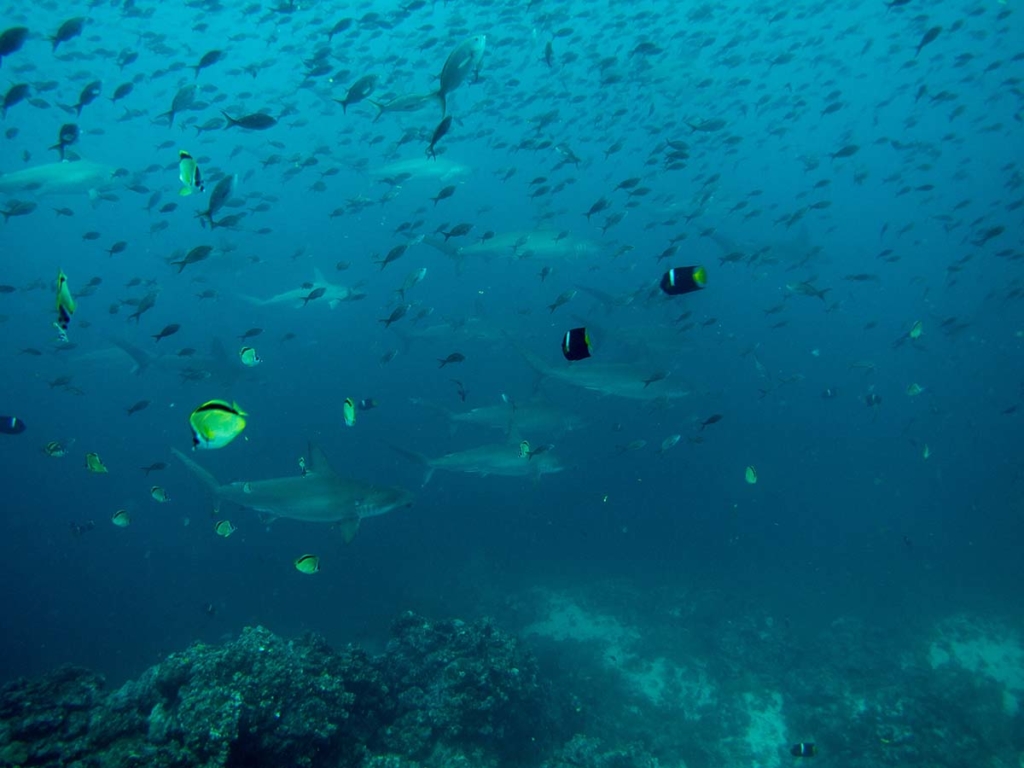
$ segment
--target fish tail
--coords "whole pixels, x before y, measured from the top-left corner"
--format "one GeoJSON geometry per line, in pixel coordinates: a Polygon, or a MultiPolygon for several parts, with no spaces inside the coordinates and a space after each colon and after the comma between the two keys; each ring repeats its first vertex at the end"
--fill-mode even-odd
{"type": "Polygon", "coordinates": [[[425,455],[392,444],[390,446],[393,450],[406,458],[425,468],[424,478],[422,484],[424,486],[429,482],[433,475],[434,471],[434,467],[430,465],[430,461],[425,455]]]}
{"type": "Polygon", "coordinates": [[[429,466],[429,461],[426,456],[417,452],[392,444],[389,445],[395,452],[416,463],[422,466],[429,466]]]}
{"type": "Polygon", "coordinates": [[[171,452],[208,487],[208,489],[214,492],[221,486],[213,475],[190,458],[177,449],[172,447],[171,452]]]}
{"type": "Polygon", "coordinates": [[[543,376],[548,374],[549,370],[549,366],[536,354],[519,343],[515,340],[510,340],[512,344],[524,358],[530,367],[534,369],[539,374],[543,376]]]}
{"type": "Polygon", "coordinates": [[[447,106],[446,101],[446,96],[443,92],[439,91],[434,94],[434,95],[438,100],[441,107],[442,114],[442,118],[446,116],[446,110],[447,106]]]}

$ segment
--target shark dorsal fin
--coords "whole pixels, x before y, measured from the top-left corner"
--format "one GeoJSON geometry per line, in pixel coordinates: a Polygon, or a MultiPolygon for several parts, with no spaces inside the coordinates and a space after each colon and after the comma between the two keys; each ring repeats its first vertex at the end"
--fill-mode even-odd
{"type": "Polygon", "coordinates": [[[324,287],[329,285],[322,271],[318,268],[314,268],[314,285],[318,287],[324,287]]]}
{"type": "Polygon", "coordinates": [[[335,474],[322,450],[317,444],[310,442],[308,446],[309,459],[307,465],[308,472],[314,473],[323,476],[335,474]]]}

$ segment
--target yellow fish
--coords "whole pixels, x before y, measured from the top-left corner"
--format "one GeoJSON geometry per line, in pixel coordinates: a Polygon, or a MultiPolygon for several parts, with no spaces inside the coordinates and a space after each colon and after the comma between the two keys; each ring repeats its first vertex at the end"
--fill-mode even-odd
{"type": "Polygon", "coordinates": [[[53,458],[61,458],[67,455],[69,446],[60,441],[50,441],[44,446],[43,450],[46,455],[53,458]]]}
{"type": "Polygon", "coordinates": [[[112,515],[111,522],[116,526],[122,528],[129,527],[131,520],[129,513],[123,509],[119,509],[112,515]]]}
{"type": "Polygon", "coordinates": [[[247,346],[243,346],[238,353],[242,364],[248,367],[254,367],[262,363],[262,359],[260,358],[255,349],[247,346]]]}
{"type": "Polygon", "coordinates": [[[58,318],[55,324],[58,329],[61,333],[62,339],[66,339],[66,331],[77,306],[68,286],[68,280],[63,270],[59,270],[57,281],[56,302],[56,306],[58,318]]]}
{"type": "Polygon", "coordinates": [[[244,416],[248,415],[235,404],[231,404],[221,400],[211,400],[196,408],[190,416],[190,424],[193,435],[193,449],[219,449],[229,444],[245,429],[246,423],[244,416]]]}
{"type": "Polygon", "coordinates": [[[754,466],[751,465],[746,467],[745,472],[745,479],[747,483],[752,485],[757,483],[757,474],[756,470],[754,466]]]}
{"type": "Polygon", "coordinates": [[[296,569],[300,572],[309,575],[314,574],[319,572],[319,557],[307,554],[300,557],[294,563],[296,569]]]}
{"type": "Polygon", "coordinates": [[[86,453],[86,467],[90,473],[107,473],[108,471],[97,453],[86,453]]]}
{"type": "Polygon", "coordinates": [[[343,406],[343,417],[345,425],[348,427],[354,426],[356,419],[356,406],[353,398],[350,397],[345,399],[343,406]]]}
{"type": "Polygon", "coordinates": [[[159,486],[153,486],[151,489],[151,495],[153,499],[160,503],[167,503],[170,499],[165,489],[159,486]]]}
{"type": "Polygon", "coordinates": [[[913,340],[919,339],[923,332],[923,321],[917,320],[913,325],[908,335],[913,340]]]}
{"type": "Polygon", "coordinates": [[[215,524],[215,531],[217,535],[227,538],[238,529],[228,520],[221,520],[215,524]]]}
{"type": "Polygon", "coordinates": [[[205,187],[203,182],[202,177],[198,164],[187,151],[181,150],[179,153],[179,178],[184,186],[179,192],[179,196],[187,196],[192,194],[193,190],[204,191],[205,187]]]}

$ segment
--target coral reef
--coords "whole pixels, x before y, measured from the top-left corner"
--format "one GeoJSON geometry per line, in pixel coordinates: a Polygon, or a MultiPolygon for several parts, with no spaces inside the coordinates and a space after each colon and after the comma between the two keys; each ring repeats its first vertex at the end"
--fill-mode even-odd
{"type": "Polygon", "coordinates": [[[198,644],[169,658],[115,691],[105,692],[102,678],[85,670],[66,667],[36,681],[17,681],[0,689],[0,766],[74,766],[80,768],[118,766],[230,768],[348,766],[512,765],[533,759],[558,733],[551,723],[537,720],[550,709],[533,661],[516,639],[487,622],[432,622],[410,613],[396,620],[386,653],[374,658],[353,647],[334,652],[316,635],[289,642],[260,627],[245,629],[237,640],[220,647],[198,644]]]}
{"type": "Polygon", "coordinates": [[[916,634],[901,643],[853,616],[836,618],[814,635],[799,636],[762,613],[720,617],[704,634],[679,632],[679,615],[667,610],[631,619],[628,612],[580,605],[566,595],[540,602],[548,611],[526,627],[532,650],[490,621],[430,620],[409,612],[395,619],[385,651],[373,656],[354,646],[334,650],[315,634],[288,641],[260,627],[245,629],[237,639],[219,647],[197,643],[113,691],[92,671],[67,666],[34,681],[18,680],[0,688],[0,768],[507,768],[716,768],[732,765],[778,768],[791,764],[793,744],[811,741],[834,768],[876,768],[889,765],[960,766],[979,758],[986,765],[1016,765],[1023,753],[1019,635],[1012,626],[963,617],[941,623],[924,639],[916,634]]]}

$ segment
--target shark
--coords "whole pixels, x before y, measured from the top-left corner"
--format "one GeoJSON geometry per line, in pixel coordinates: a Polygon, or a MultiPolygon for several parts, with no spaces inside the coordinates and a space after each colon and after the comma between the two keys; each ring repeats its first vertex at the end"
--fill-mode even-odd
{"type": "MultiPolygon", "coordinates": [[[[183,357],[173,354],[155,354],[120,338],[110,338],[111,344],[130,358],[132,365],[131,372],[136,375],[142,375],[152,370],[178,374],[185,381],[201,381],[212,379],[223,385],[232,386],[243,377],[250,376],[253,370],[242,365],[239,361],[228,354],[223,344],[217,339],[212,340],[209,354],[199,354],[188,357],[183,357]]],[[[82,363],[88,359],[83,357],[82,363]]]]}
{"type": "Polygon", "coordinates": [[[429,236],[421,238],[423,243],[457,261],[470,257],[480,257],[486,259],[497,257],[515,261],[528,258],[571,260],[596,256],[602,251],[600,244],[584,238],[575,237],[570,233],[551,230],[512,230],[461,247],[436,237],[429,236]]]}
{"type": "Polygon", "coordinates": [[[792,269],[802,266],[817,258],[822,252],[821,246],[812,245],[806,228],[801,228],[795,237],[768,241],[737,240],[719,231],[712,232],[710,238],[722,251],[723,256],[735,253],[743,254],[744,258],[755,259],[760,264],[783,264],[792,269]]]}
{"type": "Polygon", "coordinates": [[[431,403],[419,398],[413,398],[411,402],[432,408],[442,413],[452,425],[468,424],[502,431],[506,434],[512,434],[515,429],[530,436],[538,434],[554,436],[578,429],[583,426],[583,421],[577,415],[563,411],[554,406],[539,399],[535,399],[514,405],[504,402],[494,405],[477,407],[466,411],[457,412],[438,404],[431,403]]]}
{"type": "Polygon", "coordinates": [[[532,352],[516,344],[530,366],[541,376],[604,395],[642,401],[662,401],[679,399],[692,394],[688,388],[677,386],[669,380],[657,366],[646,366],[638,362],[605,362],[592,359],[566,365],[549,365],[532,352]]]}
{"type": "Polygon", "coordinates": [[[327,303],[332,310],[341,302],[361,300],[366,297],[366,293],[338,284],[330,283],[318,268],[314,272],[314,280],[306,286],[284,292],[264,299],[245,295],[239,295],[242,299],[256,306],[286,306],[300,308],[304,306],[304,302],[311,293],[319,289],[324,289],[324,293],[312,303],[316,304],[327,303]]]}
{"type": "Polygon", "coordinates": [[[569,259],[590,257],[599,254],[602,249],[600,244],[588,239],[575,236],[566,231],[539,230],[515,230],[502,233],[496,233],[494,237],[464,246],[460,250],[461,256],[502,256],[516,260],[528,258],[547,259],[569,259]]]}
{"type": "Polygon", "coordinates": [[[102,189],[113,186],[115,169],[109,166],[87,160],[65,161],[37,165],[0,175],[0,193],[11,194],[33,194],[39,197],[47,195],[86,193],[93,195],[102,189]]]}
{"type": "Polygon", "coordinates": [[[538,479],[543,475],[564,471],[564,466],[550,450],[536,451],[528,457],[521,456],[518,442],[513,441],[485,445],[432,458],[397,446],[391,446],[395,451],[425,468],[424,486],[428,483],[436,470],[442,470],[483,476],[530,477],[538,479]]]}
{"type": "Polygon", "coordinates": [[[464,177],[472,174],[472,168],[445,157],[439,157],[435,159],[425,158],[419,158],[397,161],[373,170],[370,175],[377,180],[400,178],[447,181],[464,177]]]}
{"type": "Polygon", "coordinates": [[[350,543],[355,536],[363,519],[410,507],[415,499],[412,493],[399,487],[377,486],[339,476],[334,472],[319,446],[309,443],[309,454],[304,473],[286,477],[221,484],[213,475],[188,456],[175,448],[171,449],[175,456],[204,483],[218,504],[226,501],[261,513],[272,519],[285,518],[307,522],[334,524],[340,530],[345,542],[350,543]]]}

